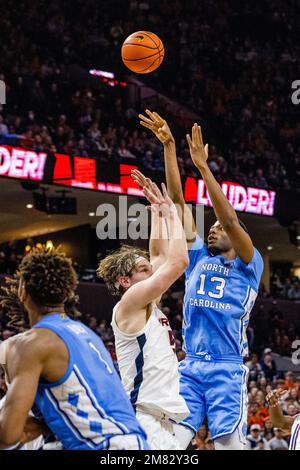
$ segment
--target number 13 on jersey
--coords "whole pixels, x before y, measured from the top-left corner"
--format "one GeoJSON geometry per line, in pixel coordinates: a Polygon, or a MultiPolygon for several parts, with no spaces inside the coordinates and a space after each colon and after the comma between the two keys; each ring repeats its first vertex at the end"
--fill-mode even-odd
{"type": "Polygon", "coordinates": [[[218,277],[214,276],[209,280],[216,285],[214,285],[214,289],[215,290],[206,292],[205,287],[206,279],[207,275],[205,274],[201,274],[200,277],[200,287],[197,291],[197,294],[202,295],[207,295],[212,298],[219,299],[223,298],[226,283],[225,279],[218,277]]]}

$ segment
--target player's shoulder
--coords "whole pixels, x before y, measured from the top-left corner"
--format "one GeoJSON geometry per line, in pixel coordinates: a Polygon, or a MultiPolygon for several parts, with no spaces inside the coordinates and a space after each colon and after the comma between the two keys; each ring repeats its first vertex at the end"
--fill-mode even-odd
{"type": "Polygon", "coordinates": [[[22,357],[26,358],[35,355],[42,357],[48,355],[57,350],[60,340],[56,334],[49,330],[44,328],[33,328],[21,334],[16,336],[10,347],[11,354],[15,353],[22,357]]]}
{"type": "Polygon", "coordinates": [[[259,250],[255,247],[253,247],[253,255],[251,259],[248,263],[245,263],[240,257],[236,258],[238,259],[238,263],[241,268],[244,269],[249,270],[247,269],[259,268],[263,269],[264,264],[262,255],[260,254],[259,250]]]}

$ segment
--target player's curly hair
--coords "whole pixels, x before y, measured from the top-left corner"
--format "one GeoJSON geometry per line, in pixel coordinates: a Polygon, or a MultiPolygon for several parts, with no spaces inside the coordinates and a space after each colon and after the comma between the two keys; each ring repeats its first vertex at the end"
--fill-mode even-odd
{"type": "Polygon", "coordinates": [[[18,271],[11,277],[5,277],[5,283],[0,289],[0,316],[4,317],[6,325],[9,327],[13,327],[16,331],[20,332],[25,329],[29,328],[28,318],[27,313],[19,299],[18,294],[18,290],[20,279],[20,275],[18,271]]]}
{"type": "Polygon", "coordinates": [[[96,272],[98,277],[103,279],[112,295],[121,297],[124,292],[123,287],[119,285],[118,280],[121,276],[130,276],[134,267],[135,267],[137,257],[141,256],[149,260],[149,253],[146,251],[139,248],[126,245],[123,246],[109,255],[101,261],[96,272]]]}
{"type": "MultiPolygon", "coordinates": [[[[21,274],[17,271],[12,277],[6,277],[4,285],[0,287],[0,317],[3,317],[7,326],[12,328],[18,332],[21,332],[30,328],[28,317],[28,315],[18,296],[18,291],[21,274]]],[[[78,320],[82,315],[78,308],[80,300],[78,295],[72,293],[70,297],[65,301],[64,306],[65,312],[71,319],[78,320]]]]}
{"type": "Polygon", "coordinates": [[[45,307],[51,307],[63,304],[74,295],[74,292],[78,283],[77,275],[72,265],[72,260],[67,257],[65,253],[61,252],[59,247],[48,250],[44,245],[41,249],[34,249],[27,255],[23,259],[19,267],[19,274],[25,285],[25,289],[30,295],[32,299],[37,305],[45,307]]]}

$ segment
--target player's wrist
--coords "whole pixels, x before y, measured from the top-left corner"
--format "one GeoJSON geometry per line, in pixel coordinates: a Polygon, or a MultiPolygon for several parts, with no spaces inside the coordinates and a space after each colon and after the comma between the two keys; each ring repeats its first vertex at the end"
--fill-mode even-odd
{"type": "Polygon", "coordinates": [[[174,147],[175,145],[175,140],[173,136],[170,137],[165,141],[163,145],[164,145],[165,148],[174,147]]]}
{"type": "Polygon", "coordinates": [[[209,169],[207,162],[208,161],[200,161],[198,162],[197,162],[196,166],[197,168],[201,173],[204,172],[209,169]]]}

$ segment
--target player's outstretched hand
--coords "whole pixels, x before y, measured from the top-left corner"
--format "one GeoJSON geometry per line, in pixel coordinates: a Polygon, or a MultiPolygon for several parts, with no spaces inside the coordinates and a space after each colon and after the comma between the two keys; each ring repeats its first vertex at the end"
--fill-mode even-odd
{"type": "Polygon", "coordinates": [[[152,181],[151,179],[147,177],[142,173],[138,170],[132,170],[131,172],[131,176],[136,183],[143,189],[145,187],[149,189],[151,189],[151,185],[152,181]]]}
{"type": "Polygon", "coordinates": [[[192,139],[188,133],[186,137],[189,147],[191,157],[196,167],[200,170],[205,166],[208,158],[208,143],[204,147],[202,136],[201,127],[195,123],[192,129],[192,139]]]}
{"type": "Polygon", "coordinates": [[[287,392],[285,391],[287,390],[273,390],[267,394],[266,399],[267,402],[269,407],[276,407],[280,405],[280,397],[287,392]]]}
{"type": "Polygon", "coordinates": [[[150,110],[146,109],[146,113],[148,117],[144,116],[143,114],[139,114],[140,122],[141,125],[151,130],[160,141],[163,145],[167,145],[169,143],[174,143],[174,138],[168,125],[166,121],[159,114],[155,112],[151,112],[150,110]]]}
{"type": "Polygon", "coordinates": [[[162,183],[162,193],[157,185],[151,181],[150,186],[144,187],[143,190],[145,196],[152,205],[147,207],[151,211],[160,215],[163,217],[168,218],[176,214],[176,208],[173,202],[169,196],[166,187],[164,183],[162,183]]]}

